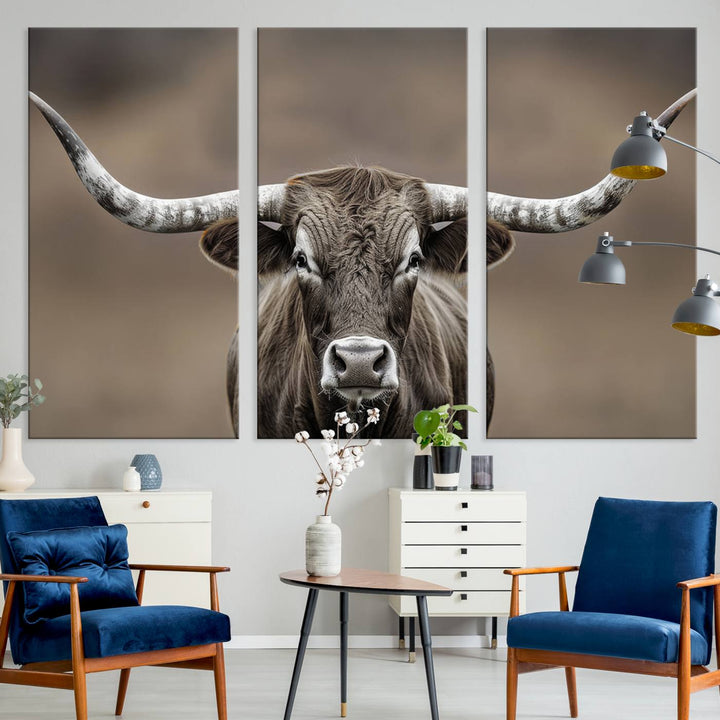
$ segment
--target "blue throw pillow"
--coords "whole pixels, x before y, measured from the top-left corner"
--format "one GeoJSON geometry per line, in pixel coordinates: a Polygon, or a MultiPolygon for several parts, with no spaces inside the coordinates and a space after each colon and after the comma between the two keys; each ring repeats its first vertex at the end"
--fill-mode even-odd
{"type": "MultiPolygon", "coordinates": [[[[128,565],[127,528],[122,525],[81,527],[29,532],[7,532],[7,539],[20,573],[28,575],[71,576],[88,577],[88,582],[78,584],[81,610],[89,610],[138,605],[132,575],[128,565]]],[[[32,624],[70,613],[70,585],[62,583],[28,582],[22,584],[25,598],[24,621],[32,624]]]]}

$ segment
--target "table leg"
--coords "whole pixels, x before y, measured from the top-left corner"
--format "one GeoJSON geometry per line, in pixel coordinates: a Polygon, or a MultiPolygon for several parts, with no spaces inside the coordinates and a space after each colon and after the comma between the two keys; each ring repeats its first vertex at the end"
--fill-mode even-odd
{"type": "Polygon", "coordinates": [[[432,651],[432,645],[426,596],[418,595],[417,599],[418,615],[421,639],[423,650],[425,666],[432,720],[439,720],[432,651]]]}
{"type": "Polygon", "coordinates": [[[398,622],[399,620],[398,645],[399,649],[405,649],[405,618],[399,615],[398,622]]]}
{"type": "Polygon", "coordinates": [[[491,649],[497,649],[497,641],[498,619],[496,616],[493,616],[491,626],[491,649]]]}
{"type": "Polygon", "coordinates": [[[341,631],[340,638],[340,653],[341,675],[341,718],[347,717],[347,665],[348,643],[348,592],[340,592],[340,627],[341,631]]]}
{"type": "Polygon", "coordinates": [[[309,591],[304,615],[302,623],[300,636],[292,678],[284,715],[284,720],[290,720],[304,657],[307,646],[318,596],[318,590],[311,588],[309,591]]]}
{"type": "Polygon", "coordinates": [[[410,616],[409,623],[409,648],[408,663],[415,663],[416,659],[416,642],[415,638],[416,634],[415,618],[410,616]]]}

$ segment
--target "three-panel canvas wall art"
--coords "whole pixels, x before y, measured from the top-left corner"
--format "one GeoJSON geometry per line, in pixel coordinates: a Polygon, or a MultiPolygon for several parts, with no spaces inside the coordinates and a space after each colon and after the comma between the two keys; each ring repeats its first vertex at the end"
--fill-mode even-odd
{"type": "MultiPolygon", "coordinates": [[[[691,153],[673,153],[667,177],[638,187],[601,220],[564,234],[515,223],[512,233],[499,219],[518,216],[519,198],[548,199],[582,192],[607,175],[611,153],[640,109],[656,115],[695,85],[695,33],[684,29],[489,29],[486,66],[467,67],[467,35],[464,29],[259,29],[258,34],[257,165],[258,185],[257,237],[238,235],[238,166],[250,160],[238,151],[238,41],[235,29],[32,29],[29,44],[29,123],[30,371],[48,387],[46,407],[30,420],[32,437],[237,438],[240,413],[249,433],[255,388],[238,388],[238,360],[257,356],[257,438],[290,438],[301,428],[317,437],[341,409],[361,418],[369,407],[381,408],[375,437],[407,439],[415,412],[447,402],[483,404],[483,397],[468,397],[468,377],[484,378],[487,438],[693,437],[695,433],[695,341],[669,329],[669,315],[695,278],[692,254],[633,248],[623,256],[629,276],[626,287],[579,286],[576,274],[604,230],[618,238],[694,242],[694,160],[691,153]],[[467,94],[475,97],[486,87],[486,154],[469,157],[467,116],[467,94]],[[488,221],[467,214],[471,196],[483,200],[483,188],[468,188],[467,163],[487,169],[488,221]],[[247,308],[238,319],[237,283],[257,283],[257,328],[249,326],[247,308]],[[487,352],[468,348],[468,323],[487,328],[487,352]],[[468,273],[468,256],[482,251],[484,231],[487,274],[468,273]],[[468,307],[468,288],[487,305],[468,307]]],[[[688,107],[676,122],[676,135],[694,142],[694,108],[688,107]]]]}

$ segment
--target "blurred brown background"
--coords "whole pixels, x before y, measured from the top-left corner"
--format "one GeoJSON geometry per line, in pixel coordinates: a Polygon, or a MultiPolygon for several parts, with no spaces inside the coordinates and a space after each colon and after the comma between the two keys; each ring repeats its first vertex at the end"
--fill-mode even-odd
{"type": "MultiPolygon", "coordinates": [[[[56,137],[32,104],[29,111],[30,281],[30,373],[45,382],[47,402],[31,419],[31,437],[233,437],[225,392],[226,351],[238,321],[235,280],[205,260],[197,246],[201,233],[170,235],[148,233],[125,226],[100,208],[80,183],[56,137]]],[[[237,188],[237,32],[233,29],[31,29],[29,35],[29,87],[61,113],[113,176],[136,191],[159,197],[186,197],[237,188]]]]}
{"type": "Polygon", "coordinates": [[[466,31],[462,29],[260,29],[258,35],[258,180],[260,184],[282,182],[294,174],[346,164],[379,165],[433,182],[466,185],[466,31]]]}
{"type": "MultiPolygon", "coordinates": [[[[509,260],[488,274],[488,343],[496,364],[496,406],[489,438],[695,437],[695,339],[671,329],[670,320],[676,306],[689,295],[695,280],[696,253],[676,249],[635,247],[616,251],[627,268],[627,286],[588,286],[577,283],[578,272],[604,230],[619,240],[695,243],[695,153],[664,141],[669,168],[665,177],[640,184],[608,217],[582,230],[556,235],[515,234],[519,246],[509,260]]],[[[487,190],[526,197],[560,197],[591,187],[608,173],[613,150],[626,137],[625,128],[643,108],[654,117],[695,85],[695,31],[691,29],[489,29],[487,36],[487,190]]],[[[695,110],[693,102],[671,127],[670,134],[695,145],[695,110]]]]}

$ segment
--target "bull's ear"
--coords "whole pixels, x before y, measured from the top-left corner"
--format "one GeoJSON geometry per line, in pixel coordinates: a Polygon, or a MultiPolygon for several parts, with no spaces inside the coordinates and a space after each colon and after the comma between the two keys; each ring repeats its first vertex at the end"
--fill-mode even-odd
{"type": "Polygon", "coordinates": [[[270,274],[284,271],[288,269],[292,254],[293,246],[284,228],[276,223],[271,223],[260,221],[257,226],[258,240],[258,255],[257,259],[258,265],[258,275],[270,274]]]}
{"type": "Polygon", "coordinates": [[[450,273],[465,273],[467,269],[467,217],[448,224],[439,224],[431,229],[430,233],[426,237],[423,243],[423,252],[429,264],[435,269],[450,273]]]}
{"type": "Polygon", "coordinates": [[[502,262],[512,253],[515,248],[515,241],[510,231],[502,225],[488,219],[486,229],[486,254],[487,270],[502,262]]]}
{"type": "Polygon", "coordinates": [[[235,274],[238,270],[238,218],[230,218],[216,223],[209,227],[203,234],[200,241],[200,247],[205,256],[213,263],[235,274]]]}

